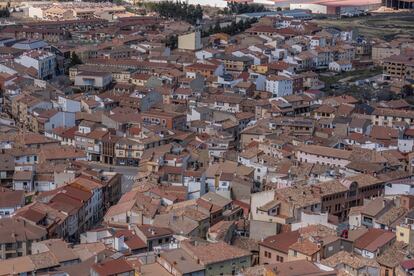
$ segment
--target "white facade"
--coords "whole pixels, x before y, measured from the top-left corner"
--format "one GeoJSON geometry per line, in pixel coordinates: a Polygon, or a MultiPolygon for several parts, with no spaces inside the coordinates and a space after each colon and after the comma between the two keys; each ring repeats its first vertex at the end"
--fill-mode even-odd
{"type": "Polygon", "coordinates": [[[409,181],[402,181],[399,183],[387,183],[385,186],[385,193],[384,191],[385,196],[404,195],[414,195],[414,186],[412,181],[408,180],[409,181]]]}
{"type": "Polygon", "coordinates": [[[414,144],[414,140],[410,139],[398,139],[398,149],[399,151],[404,153],[408,153],[413,151],[414,144]]]}
{"type": "Polygon", "coordinates": [[[71,112],[80,112],[81,110],[81,103],[78,101],[73,100],[65,98],[66,97],[59,96],[58,99],[58,104],[62,109],[62,111],[71,112]]]}
{"type": "Polygon", "coordinates": [[[352,64],[350,62],[345,63],[333,61],[329,63],[329,70],[337,72],[347,72],[352,70],[352,64]]]}
{"type": "Polygon", "coordinates": [[[291,95],[293,92],[293,82],[291,79],[287,78],[281,78],[277,80],[266,80],[266,91],[272,93],[273,97],[281,97],[291,95]]]}
{"type": "Polygon", "coordinates": [[[199,60],[203,60],[213,58],[214,54],[213,52],[206,50],[202,49],[204,50],[197,51],[195,54],[196,58],[199,60]]]}
{"type": "Polygon", "coordinates": [[[308,226],[313,225],[323,225],[332,229],[336,230],[337,226],[328,222],[328,213],[312,213],[302,212],[301,215],[301,221],[296,223],[291,224],[291,231],[295,231],[308,226]]]}
{"type": "Polygon", "coordinates": [[[98,75],[83,73],[82,73],[75,76],[75,85],[77,86],[90,88],[101,89],[106,88],[112,81],[112,75],[110,74],[104,74],[98,75]]]}
{"type": "Polygon", "coordinates": [[[34,189],[39,192],[43,192],[55,190],[57,188],[56,185],[53,180],[42,180],[44,181],[39,180],[35,180],[34,183],[34,189]]]}
{"type": "Polygon", "coordinates": [[[75,126],[75,113],[69,112],[58,112],[47,121],[44,125],[44,130],[46,131],[50,131],[58,127],[71,127],[75,126]]]}
{"type": "Polygon", "coordinates": [[[27,11],[28,17],[39,19],[43,19],[43,9],[40,7],[35,7],[31,6],[27,8],[27,11]]]}
{"type": "Polygon", "coordinates": [[[40,51],[32,51],[34,52],[29,52],[22,55],[14,59],[15,62],[20,64],[28,68],[32,67],[36,69],[38,73],[38,79],[44,79],[51,78],[55,76],[56,64],[56,56],[50,52],[40,51]]]}
{"type": "Polygon", "coordinates": [[[327,7],[326,5],[307,3],[292,3],[291,2],[290,7],[291,10],[296,9],[303,9],[312,10],[310,11],[314,14],[327,14],[327,7]]]}
{"type": "Polygon", "coordinates": [[[324,164],[338,167],[345,168],[350,162],[350,161],[344,158],[340,158],[329,156],[327,156],[312,154],[300,151],[299,150],[296,154],[297,159],[301,162],[316,164],[324,164]]]}

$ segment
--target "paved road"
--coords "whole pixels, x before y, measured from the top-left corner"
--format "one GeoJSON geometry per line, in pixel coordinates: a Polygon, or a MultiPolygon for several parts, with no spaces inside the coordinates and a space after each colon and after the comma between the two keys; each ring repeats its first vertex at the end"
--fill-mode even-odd
{"type": "Polygon", "coordinates": [[[90,162],[89,164],[94,168],[98,169],[107,170],[109,171],[111,167],[113,171],[123,175],[122,178],[122,192],[123,194],[131,190],[133,184],[135,179],[135,177],[138,171],[138,167],[120,166],[112,166],[95,162],[90,162]]]}

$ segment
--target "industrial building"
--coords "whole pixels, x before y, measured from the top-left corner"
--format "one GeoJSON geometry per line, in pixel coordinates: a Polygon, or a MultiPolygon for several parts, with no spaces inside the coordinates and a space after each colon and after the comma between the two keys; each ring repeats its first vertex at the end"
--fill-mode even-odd
{"type": "Polygon", "coordinates": [[[397,0],[382,0],[382,6],[395,9],[413,9],[414,7],[414,0],[407,0],[403,1],[397,0]]]}
{"type": "Polygon", "coordinates": [[[361,12],[365,12],[377,9],[382,5],[381,0],[368,0],[364,1],[350,0],[341,1],[337,0],[328,0],[324,1],[309,1],[306,3],[291,3],[290,6],[291,9],[306,9],[310,10],[314,14],[340,15],[349,15],[360,14],[361,12]]]}

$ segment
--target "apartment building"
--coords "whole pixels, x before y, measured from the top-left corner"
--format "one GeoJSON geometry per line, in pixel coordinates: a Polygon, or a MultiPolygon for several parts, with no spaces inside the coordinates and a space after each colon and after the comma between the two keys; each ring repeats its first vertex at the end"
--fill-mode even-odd
{"type": "Polygon", "coordinates": [[[328,165],[338,167],[344,168],[350,163],[350,159],[352,152],[350,151],[332,148],[322,146],[312,145],[301,145],[296,151],[296,158],[301,162],[316,164],[328,165]]]}
{"type": "Polygon", "coordinates": [[[272,93],[273,98],[274,97],[281,97],[291,95],[293,92],[293,80],[289,77],[281,75],[272,75],[267,78],[266,83],[266,91],[272,93]]]}
{"type": "Polygon", "coordinates": [[[150,111],[143,112],[141,113],[142,119],[144,124],[153,125],[159,125],[165,127],[169,129],[173,129],[182,130],[186,128],[186,115],[184,114],[178,113],[174,113],[162,111],[152,110],[148,110],[150,111]]]}
{"type": "Polygon", "coordinates": [[[53,78],[56,74],[56,55],[52,53],[41,50],[35,50],[26,52],[20,56],[14,59],[15,62],[22,65],[27,68],[32,68],[35,70],[34,74],[36,74],[37,78],[44,80],[53,78]]]}
{"type": "Polygon", "coordinates": [[[383,70],[384,78],[387,78],[401,80],[410,80],[414,79],[414,56],[400,55],[394,55],[383,60],[382,67],[383,65],[383,70]]]}
{"type": "Polygon", "coordinates": [[[222,61],[224,64],[226,70],[229,71],[236,71],[241,72],[245,70],[254,64],[254,59],[248,56],[240,56],[240,57],[229,54],[224,55],[218,56],[218,59],[222,61]]]}
{"type": "Polygon", "coordinates": [[[402,110],[387,108],[376,108],[373,112],[371,116],[371,120],[373,125],[394,127],[393,126],[396,124],[400,124],[398,123],[404,122],[410,125],[414,122],[414,111],[408,110],[402,110]]]}

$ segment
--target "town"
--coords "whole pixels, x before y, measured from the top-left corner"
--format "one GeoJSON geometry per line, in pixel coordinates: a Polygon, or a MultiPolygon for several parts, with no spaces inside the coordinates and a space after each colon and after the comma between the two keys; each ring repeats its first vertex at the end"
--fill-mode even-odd
{"type": "Polygon", "coordinates": [[[271,0],[163,1],[128,0],[108,2],[30,1],[0,2],[0,275],[99,276],[216,276],[223,275],[258,276],[397,276],[414,275],[414,14],[412,1],[368,0],[275,1],[271,0]]]}

